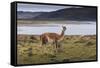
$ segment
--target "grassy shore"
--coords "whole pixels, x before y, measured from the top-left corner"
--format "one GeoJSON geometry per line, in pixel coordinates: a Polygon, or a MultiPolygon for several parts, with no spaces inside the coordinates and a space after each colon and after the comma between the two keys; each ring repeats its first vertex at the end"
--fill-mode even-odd
{"type": "Polygon", "coordinates": [[[65,62],[80,61],[92,60],[96,60],[96,35],[86,35],[82,36],[78,35],[67,35],[65,36],[63,41],[61,43],[62,47],[61,45],[61,51],[57,52],[55,52],[55,49],[53,45],[49,44],[45,45],[46,46],[41,46],[41,42],[39,36],[37,35],[18,35],[17,38],[17,42],[18,40],[17,45],[17,64],[36,64],[40,63],[38,64],[45,63],[50,63],[65,62]]]}
{"type": "Polygon", "coordinates": [[[40,25],[41,24],[89,24],[94,21],[77,21],[65,20],[17,20],[17,25],[20,26],[25,26],[23,25],[27,26],[32,25],[34,26],[36,24],[40,25]]]}

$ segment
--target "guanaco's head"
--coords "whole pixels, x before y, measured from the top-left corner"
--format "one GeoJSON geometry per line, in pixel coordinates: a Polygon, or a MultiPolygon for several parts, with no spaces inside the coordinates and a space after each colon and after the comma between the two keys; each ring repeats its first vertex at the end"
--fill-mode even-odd
{"type": "Polygon", "coordinates": [[[66,28],[65,25],[64,27],[63,25],[62,27],[65,32],[66,28]]]}

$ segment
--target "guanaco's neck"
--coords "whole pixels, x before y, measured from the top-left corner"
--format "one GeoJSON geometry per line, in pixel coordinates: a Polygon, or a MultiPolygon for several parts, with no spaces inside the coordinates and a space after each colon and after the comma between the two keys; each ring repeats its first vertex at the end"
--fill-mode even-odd
{"type": "Polygon", "coordinates": [[[65,32],[66,31],[62,30],[60,37],[63,37],[65,32]]]}

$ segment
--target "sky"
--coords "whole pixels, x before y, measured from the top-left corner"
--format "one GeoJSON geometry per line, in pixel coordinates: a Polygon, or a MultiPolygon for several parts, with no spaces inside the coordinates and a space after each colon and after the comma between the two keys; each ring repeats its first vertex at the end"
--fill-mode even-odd
{"type": "Polygon", "coordinates": [[[48,12],[55,11],[61,9],[67,8],[71,8],[73,6],[62,6],[50,5],[46,5],[34,4],[30,4],[18,3],[17,6],[17,11],[24,11],[37,12],[48,12]]]}

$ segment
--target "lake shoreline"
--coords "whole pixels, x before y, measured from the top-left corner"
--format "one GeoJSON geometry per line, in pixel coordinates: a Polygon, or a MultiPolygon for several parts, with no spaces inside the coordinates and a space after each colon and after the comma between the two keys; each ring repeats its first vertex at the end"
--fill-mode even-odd
{"type": "Polygon", "coordinates": [[[56,20],[52,21],[46,20],[17,20],[17,25],[20,26],[30,26],[43,25],[47,25],[60,24],[74,24],[72,25],[79,24],[95,24],[96,21],[77,21],[63,20],[56,20]]]}
{"type": "MultiPolygon", "coordinates": [[[[17,27],[21,27],[25,26],[30,27],[57,27],[65,25],[84,25],[87,23],[81,23],[82,24],[77,23],[73,24],[70,23],[66,24],[17,24],[17,27]]],[[[94,24],[92,24],[88,23],[87,24],[92,25],[94,24]]]]}

